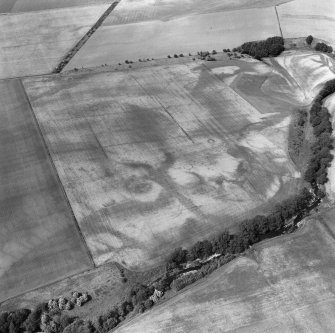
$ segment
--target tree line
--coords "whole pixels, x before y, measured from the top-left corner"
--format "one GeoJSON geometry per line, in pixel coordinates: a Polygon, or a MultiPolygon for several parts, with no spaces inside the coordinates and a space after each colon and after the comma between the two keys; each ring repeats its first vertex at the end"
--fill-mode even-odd
{"type": "Polygon", "coordinates": [[[259,60],[265,57],[271,57],[269,56],[275,57],[281,54],[284,50],[284,38],[277,36],[275,37],[271,37],[261,41],[255,41],[243,43],[240,47],[236,48],[235,50],[243,54],[247,54],[259,60]]]}
{"type": "Polygon", "coordinates": [[[304,176],[304,179],[313,185],[320,185],[325,184],[328,180],[328,168],[334,158],[330,151],[334,148],[332,134],[333,131],[331,121],[331,116],[327,109],[321,105],[323,101],[327,96],[335,93],[335,79],[334,79],[327,82],[314,100],[310,112],[310,124],[312,125],[315,141],[311,146],[311,157],[304,176]]]}

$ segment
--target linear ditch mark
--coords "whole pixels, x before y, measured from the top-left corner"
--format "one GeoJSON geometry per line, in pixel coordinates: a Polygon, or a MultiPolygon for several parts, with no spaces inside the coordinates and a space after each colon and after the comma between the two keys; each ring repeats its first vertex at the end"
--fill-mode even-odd
{"type": "Polygon", "coordinates": [[[102,24],[109,15],[115,8],[119,3],[122,0],[120,0],[112,3],[112,4],[102,15],[98,20],[90,29],[70,51],[66,54],[62,60],[58,65],[52,72],[52,73],[57,74],[55,73],[60,73],[76,54],[86,43],[89,39],[94,33],[102,24]]]}
{"type": "Polygon", "coordinates": [[[194,144],[194,142],[192,138],[179,123],[174,117],[168,110],[160,101],[159,99],[149,93],[144,87],[134,76],[130,74],[130,76],[140,87],[145,93],[148,96],[155,102],[159,104],[161,107],[168,115],[173,121],[180,129],[187,138],[189,140],[194,144]]]}
{"type": "Polygon", "coordinates": [[[274,6],[277,19],[278,25],[282,39],[283,37],[284,39],[282,30],[279,17],[277,9],[277,6],[274,6]]]}
{"type": "Polygon", "coordinates": [[[21,79],[19,80],[21,88],[26,99],[31,113],[40,137],[50,162],[55,174],[57,181],[62,192],[64,196],[66,202],[72,215],[74,222],[80,237],[84,244],[88,257],[91,262],[93,268],[97,267],[95,264],[93,257],[89,248],[85,237],[81,230],[78,222],[76,218],[69,199],[62,182],[60,178],[49,148],[46,142],[45,137],[34,112],[29,98],[21,79]]]}

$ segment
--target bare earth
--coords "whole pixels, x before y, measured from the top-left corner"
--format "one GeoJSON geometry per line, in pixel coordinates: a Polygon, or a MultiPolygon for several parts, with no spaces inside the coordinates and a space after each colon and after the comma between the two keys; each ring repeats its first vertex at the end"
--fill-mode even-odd
{"type": "MultiPolygon", "coordinates": [[[[260,112],[236,93],[217,77],[214,69],[209,69],[197,61],[183,64],[164,65],[119,72],[102,72],[94,74],[68,74],[63,76],[25,79],[24,83],[66,192],[96,264],[114,260],[132,268],[144,268],[153,266],[162,260],[170,249],[176,246],[191,244],[225,227],[234,227],[238,221],[257,212],[267,211],[273,204],[296,192],[300,185],[300,176],[288,156],[286,148],[291,109],[260,112]]],[[[257,75],[259,63],[241,62],[257,75]]],[[[226,63],[217,62],[218,67],[226,63]]]]}
{"type": "Polygon", "coordinates": [[[0,137],[1,141],[0,150],[0,221],[1,226],[0,243],[0,302],[5,299],[85,270],[92,265],[84,244],[78,233],[74,220],[44,146],[20,80],[0,81],[1,106],[0,111],[0,137]]]}

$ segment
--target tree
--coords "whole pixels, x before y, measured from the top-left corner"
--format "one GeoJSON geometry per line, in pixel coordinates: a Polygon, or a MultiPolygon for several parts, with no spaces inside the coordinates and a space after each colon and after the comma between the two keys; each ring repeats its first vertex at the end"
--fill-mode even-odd
{"type": "Polygon", "coordinates": [[[39,330],[41,321],[41,316],[43,312],[47,312],[48,308],[47,307],[47,303],[42,303],[38,305],[37,306],[29,315],[26,321],[25,322],[25,328],[28,333],[33,333],[39,330]]]}
{"type": "Polygon", "coordinates": [[[217,236],[212,240],[212,247],[213,253],[227,254],[226,253],[229,246],[230,239],[230,235],[228,230],[225,230],[217,236]]]}
{"type": "Polygon", "coordinates": [[[269,55],[275,57],[281,54],[284,50],[285,49],[283,45],[279,44],[274,44],[269,47],[269,55]]]}
{"type": "Polygon", "coordinates": [[[174,263],[177,265],[181,264],[182,263],[186,262],[187,258],[187,250],[183,249],[180,247],[178,248],[177,248],[171,253],[167,259],[167,262],[170,263],[174,263]]]}
{"type": "Polygon", "coordinates": [[[144,303],[144,306],[146,310],[150,309],[154,304],[154,303],[151,299],[147,299],[144,303]]]}
{"type": "Polygon", "coordinates": [[[313,37],[314,36],[310,35],[306,38],[306,43],[309,45],[311,45],[313,41],[313,37]]]}

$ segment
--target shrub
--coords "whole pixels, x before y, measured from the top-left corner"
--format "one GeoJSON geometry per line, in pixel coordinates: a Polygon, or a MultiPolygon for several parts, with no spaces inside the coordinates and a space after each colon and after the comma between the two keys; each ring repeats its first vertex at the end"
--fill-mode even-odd
{"type": "Polygon", "coordinates": [[[313,41],[313,37],[314,36],[310,35],[306,38],[306,43],[309,45],[311,45],[313,41]]]}
{"type": "Polygon", "coordinates": [[[317,43],[315,47],[315,50],[318,51],[329,53],[331,53],[333,50],[333,48],[322,42],[321,43],[317,43]]]}
{"type": "Polygon", "coordinates": [[[146,310],[150,309],[154,304],[154,303],[151,299],[147,299],[144,303],[144,306],[146,310]]]}
{"type": "Polygon", "coordinates": [[[171,284],[171,289],[178,291],[182,289],[200,279],[203,277],[201,273],[202,272],[195,272],[197,273],[189,274],[185,275],[178,278],[174,280],[171,284]]]}
{"type": "Polygon", "coordinates": [[[174,54],[174,58],[178,58],[178,55],[176,54],[174,54]]]}

